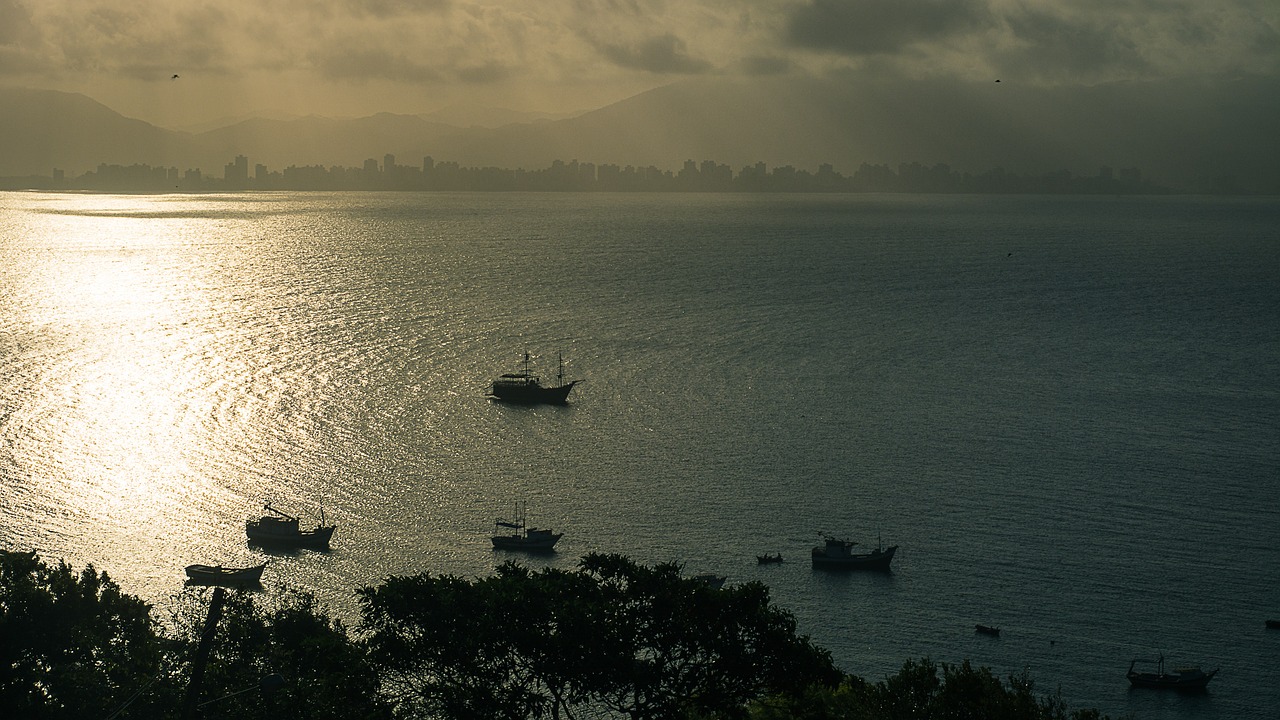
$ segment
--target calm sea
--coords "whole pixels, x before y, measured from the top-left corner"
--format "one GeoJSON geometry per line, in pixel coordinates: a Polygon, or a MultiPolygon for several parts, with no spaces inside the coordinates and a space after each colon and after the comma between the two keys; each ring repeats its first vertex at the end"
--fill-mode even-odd
{"type": "Polygon", "coordinates": [[[500,560],[487,541],[495,518],[526,502],[531,522],[566,532],[556,556],[524,562],[572,568],[584,552],[607,551],[768,584],[775,599],[848,671],[877,681],[914,657],[986,665],[1002,676],[1028,669],[1042,692],[1060,692],[1068,705],[1145,718],[1275,718],[1280,710],[1280,632],[1263,628],[1280,607],[1280,200],[1196,198],[499,194],[263,194],[139,196],[0,193],[0,545],[105,570],[126,589],[163,607],[181,589],[185,564],[270,562],[265,581],[313,589],[336,613],[354,613],[353,589],[405,572],[487,575],[500,560]],[[246,546],[243,524],[268,501],[311,519],[321,510],[338,525],[333,552],[270,557],[246,546]],[[543,375],[554,374],[559,352],[578,385],[567,407],[506,407],[484,397],[492,376],[516,368],[527,349],[543,375]],[[815,573],[805,557],[821,532],[901,546],[892,575],[815,573]],[[1172,662],[1222,668],[1205,696],[1129,690],[1124,674],[1131,658],[1162,653],[1172,662]],[[976,622],[1003,627],[1000,639],[974,635],[976,622]],[[781,552],[787,563],[758,567],[763,552],[781,552]]]}

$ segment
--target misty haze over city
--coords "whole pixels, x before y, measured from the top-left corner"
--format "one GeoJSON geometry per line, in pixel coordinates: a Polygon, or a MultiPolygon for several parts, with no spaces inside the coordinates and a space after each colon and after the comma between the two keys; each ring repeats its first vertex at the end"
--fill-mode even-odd
{"type": "Polygon", "coordinates": [[[1,176],[79,174],[106,164],[146,164],[216,174],[238,154],[279,170],[291,165],[358,166],[389,153],[414,166],[427,157],[464,166],[540,169],[558,160],[678,170],[687,161],[724,163],[737,170],[760,162],[815,172],[825,162],[849,176],[863,164],[942,164],[958,172],[1098,174],[1100,167],[1137,168],[1155,181],[1189,192],[1231,186],[1247,192],[1276,192],[1280,112],[1280,13],[1273,4],[1243,0],[1202,5],[1110,3],[1070,8],[1047,2],[890,0],[720,3],[470,2],[183,3],[43,2],[0,0],[1,176]]]}

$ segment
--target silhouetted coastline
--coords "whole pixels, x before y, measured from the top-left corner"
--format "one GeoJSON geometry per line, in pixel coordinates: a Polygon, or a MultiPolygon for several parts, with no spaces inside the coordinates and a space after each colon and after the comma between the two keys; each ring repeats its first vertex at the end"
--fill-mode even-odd
{"type": "MultiPolygon", "coordinates": [[[[360,167],[311,165],[272,170],[260,163],[250,171],[248,158],[241,154],[225,166],[222,178],[206,174],[201,169],[105,164],[72,179],[55,169],[52,175],[0,178],[0,189],[129,192],[212,192],[249,190],[350,191],[392,190],[401,191],[658,192],[941,193],[992,194],[1173,194],[1179,191],[1144,177],[1139,168],[1114,169],[1105,165],[1093,176],[1076,175],[1064,169],[1036,175],[1012,173],[999,166],[978,174],[956,171],[946,164],[900,163],[896,169],[884,164],[864,163],[850,176],[822,163],[815,173],[789,165],[771,167],[761,162],[734,171],[730,166],[710,160],[686,162],[677,172],[650,165],[643,167],[556,160],[547,168],[533,170],[492,167],[467,167],[455,162],[437,162],[426,156],[420,165],[399,164],[393,155],[368,160],[360,167]]],[[[1216,194],[1240,194],[1228,177],[1215,182],[1216,194]]]]}

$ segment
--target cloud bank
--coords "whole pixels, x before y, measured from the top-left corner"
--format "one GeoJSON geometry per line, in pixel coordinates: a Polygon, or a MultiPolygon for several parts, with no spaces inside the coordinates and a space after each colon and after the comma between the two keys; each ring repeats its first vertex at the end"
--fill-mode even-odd
{"type": "Polygon", "coordinates": [[[54,87],[153,103],[174,72],[192,84],[203,83],[202,97],[229,107],[240,101],[363,102],[399,97],[402,105],[430,109],[450,98],[505,97],[550,110],[585,107],[683,77],[869,72],[927,77],[1001,77],[1042,84],[1241,74],[1268,75],[1280,73],[1280,4],[1270,0],[1085,0],[1069,3],[1037,0],[538,0],[184,0],[0,0],[0,83],[54,87]]]}

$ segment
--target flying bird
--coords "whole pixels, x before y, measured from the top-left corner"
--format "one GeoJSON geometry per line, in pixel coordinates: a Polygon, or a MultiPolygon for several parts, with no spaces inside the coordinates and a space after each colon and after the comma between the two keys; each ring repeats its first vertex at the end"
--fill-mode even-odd
{"type": "Polygon", "coordinates": [[[173,74],[171,78],[172,79],[178,79],[179,77],[179,75],[177,74],[173,74]]]}

